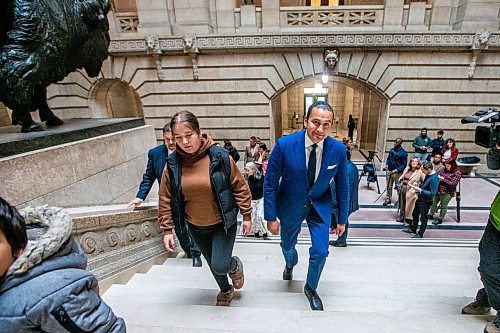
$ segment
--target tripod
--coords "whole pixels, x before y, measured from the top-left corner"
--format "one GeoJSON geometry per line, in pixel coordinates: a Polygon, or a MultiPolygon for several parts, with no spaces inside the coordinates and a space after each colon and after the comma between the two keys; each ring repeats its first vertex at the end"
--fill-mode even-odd
{"type": "Polygon", "coordinates": [[[363,176],[367,176],[367,185],[368,189],[371,182],[375,182],[377,185],[377,190],[378,194],[381,194],[377,176],[376,171],[377,171],[375,165],[375,157],[381,162],[382,162],[378,156],[376,151],[368,151],[368,157],[362,150],[358,150],[364,158],[365,158],[366,162],[363,166],[363,169],[360,175],[359,180],[360,181],[363,176]]]}

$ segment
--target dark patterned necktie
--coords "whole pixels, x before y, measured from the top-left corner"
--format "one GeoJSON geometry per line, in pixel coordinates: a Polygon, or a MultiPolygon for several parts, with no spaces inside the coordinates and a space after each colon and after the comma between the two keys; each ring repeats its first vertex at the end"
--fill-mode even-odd
{"type": "Polygon", "coordinates": [[[313,144],[312,146],[312,150],[309,156],[307,174],[308,175],[309,189],[313,186],[315,180],[316,168],[316,152],[317,144],[313,144]]]}

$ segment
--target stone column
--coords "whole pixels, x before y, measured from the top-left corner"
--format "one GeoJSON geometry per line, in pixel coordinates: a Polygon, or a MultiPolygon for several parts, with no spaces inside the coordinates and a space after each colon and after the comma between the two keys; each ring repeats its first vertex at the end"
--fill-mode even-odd
{"type": "Polygon", "coordinates": [[[208,0],[174,0],[175,18],[176,22],[173,30],[175,35],[183,35],[191,33],[198,34],[207,34],[213,32],[213,28],[210,24],[211,20],[210,13],[210,6],[208,0]]]}
{"type": "Polygon", "coordinates": [[[402,24],[403,18],[403,12],[404,0],[386,0],[385,2],[384,15],[383,30],[402,30],[403,28],[402,24]]]}
{"type": "Polygon", "coordinates": [[[217,28],[218,34],[226,34],[224,33],[235,34],[235,16],[234,12],[235,6],[234,0],[217,0],[216,3],[217,28]]]}
{"type": "Polygon", "coordinates": [[[172,30],[166,1],[150,0],[141,0],[136,2],[139,21],[138,29],[138,33],[144,36],[149,35],[172,35],[172,30]]]}
{"type": "Polygon", "coordinates": [[[431,24],[430,29],[433,30],[447,31],[451,30],[452,26],[451,18],[453,7],[454,0],[434,0],[433,2],[431,24]]]}
{"type": "Polygon", "coordinates": [[[464,13],[458,17],[458,21],[454,27],[464,31],[474,31],[484,29],[484,30],[497,31],[499,28],[500,19],[498,16],[500,9],[500,2],[497,0],[460,0],[459,2],[458,13],[464,13]]]}
{"type": "Polygon", "coordinates": [[[420,30],[418,31],[427,30],[425,23],[426,2],[410,2],[409,8],[408,23],[406,27],[407,30],[420,30]]]}
{"type": "Polygon", "coordinates": [[[262,31],[267,32],[276,31],[280,30],[280,0],[266,0],[262,2],[262,31]]]}

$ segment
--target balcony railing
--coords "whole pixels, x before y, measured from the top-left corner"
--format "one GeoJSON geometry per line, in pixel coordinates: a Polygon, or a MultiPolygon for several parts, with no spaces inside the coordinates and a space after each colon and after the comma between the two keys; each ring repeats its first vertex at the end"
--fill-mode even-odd
{"type": "Polygon", "coordinates": [[[313,27],[347,27],[351,28],[358,27],[362,28],[373,27],[382,27],[384,8],[383,4],[374,6],[353,6],[325,7],[312,8],[310,7],[280,7],[280,24],[282,28],[291,28],[300,27],[304,28],[313,27]]]}
{"type": "Polygon", "coordinates": [[[120,13],[115,13],[117,21],[118,21],[118,28],[119,26],[121,32],[137,32],[137,27],[139,23],[139,21],[138,14],[134,12],[122,12],[120,13]]]}

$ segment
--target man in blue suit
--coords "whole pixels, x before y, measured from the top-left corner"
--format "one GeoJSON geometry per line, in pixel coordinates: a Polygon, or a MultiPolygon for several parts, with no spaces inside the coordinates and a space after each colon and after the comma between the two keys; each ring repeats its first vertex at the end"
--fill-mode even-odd
{"type": "MultiPolygon", "coordinates": [[[[171,128],[168,122],[163,129],[164,144],[149,150],[148,155],[148,164],[141,183],[140,182],[139,190],[134,200],[130,201],[128,205],[132,207],[139,207],[149,193],[156,179],[160,183],[163,171],[165,167],[168,155],[176,150],[176,143],[172,136],[171,128]]],[[[180,227],[176,226],[174,230],[181,246],[187,256],[193,259],[193,267],[202,267],[201,253],[188,231],[182,233],[180,227]]]]}
{"type": "Polygon", "coordinates": [[[316,291],[328,253],[329,232],[333,207],[329,181],[336,177],[338,219],[339,226],[335,229],[338,236],[344,232],[349,206],[349,186],[345,145],[329,137],[334,116],[331,106],[324,102],[315,102],[310,106],[304,119],[305,130],[283,137],[276,142],[269,160],[264,186],[264,216],[267,221],[268,230],[273,234],[279,234],[281,224],[281,245],[286,264],[283,274],[283,280],[292,280],[293,268],[298,262],[298,254],[295,247],[301,228],[302,221],[306,220],[311,237],[312,244],[309,250],[309,265],[304,292],[313,310],[323,310],[322,302],[316,291]]]}

